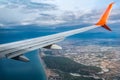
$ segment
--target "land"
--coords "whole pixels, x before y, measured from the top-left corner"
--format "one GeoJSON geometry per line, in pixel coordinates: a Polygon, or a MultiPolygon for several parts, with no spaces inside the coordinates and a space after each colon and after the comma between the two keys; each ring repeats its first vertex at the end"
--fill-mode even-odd
{"type": "Polygon", "coordinates": [[[59,79],[64,80],[82,80],[80,79],[87,80],[101,80],[99,79],[95,79],[96,76],[93,74],[96,74],[101,71],[101,68],[93,66],[86,66],[82,64],[76,62],[68,58],[60,56],[45,56],[42,58],[46,64],[47,68],[51,69],[52,74],[51,76],[53,75],[59,77],[59,79]]]}
{"type": "MultiPolygon", "coordinates": [[[[100,77],[101,77],[106,80],[112,80],[117,77],[118,78],[120,77],[120,48],[119,46],[115,47],[114,45],[114,47],[108,46],[102,46],[90,45],[88,46],[76,46],[78,47],[74,48],[74,52],[69,53],[65,52],[68,54],[63,54],[63,56],[67,57],[74,60],[74,61],[85,65],[92,66],[96,66],[101,68],[103,70],[99,73],[100,77]]],[[[71,49],[70,51],[72,51],[71,49]]],[[[116,79],[118,80],[120,79],[116,79]]]]}
{"type": "Polygon", "coordinates": [[[100,46],[96,45],[80,46],[70,45],[66,44],[68,45],[64,45],[63,50],[44,50],[45,55],[44,53],[43,59],[46,65],[46,67],[50,73],[51,74],[47,77],[53,76],[51,75],[57,76],[58,79],[55,80],[100,80],[98,79],[107,80],[112,80],[114,79],[119,80],[120,78],[120,47],[118,46],[100,46]],[[54,63],[52,64],[47,64],[49,63],[54,63]],[[70,77],[69,78],[69,79],[66,78],[70,77]],[[94,65],[94,70],[93,68],[94,65]],[[92,65],[92,69],[91,67],[92,65]],[[100,70],[101,68],[101,72],[100,70]]]}

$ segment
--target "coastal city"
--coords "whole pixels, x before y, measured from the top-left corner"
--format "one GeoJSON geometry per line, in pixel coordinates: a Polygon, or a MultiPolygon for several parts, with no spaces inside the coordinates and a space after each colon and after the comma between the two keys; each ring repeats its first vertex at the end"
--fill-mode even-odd
{"type": "MultiPolygon", "coordinates": [[[[92,80],[119,80],[120,72],[120,48],[119,46],[115,46],[111,47],[112,46],[105,46],[93,45],[81,46],[69,45],[65,45],[63,46],[62,44],[63,48],[62,50],[43,50],[46,52],[41,55],[45,56],[49,54],[45,54],[49,52],[51,56],[52,55],[55,56],[60,56],[68,58],[78,63],[88,66],[95,66],[101,68],[101,71],[96,74],[88,75],[90,76],[82,75],[84,77],[91,77],[95,78],[92,80]]],[[[48,80],[64,80],[58,75],[60,74],[54,73],[56,72],[52,69],[47,68],[46,72],[48,75],[48,80]]],[[[80,74],[76,73],[70,73],[71,76],[81,76],[80,74]]]]}
{"type": "MultiPolygon", "coordinates": [[[[101,74],[105,74],[103,73],[107,74],[108,73],[112,75],[112,74],[117,76],[119,74],[120,76],[120,63],[119,65],[120,61],[120,53],[119,55],[120,51],[120,47],[104,47],[92,45],[88,45],[90,46],[78,46],[73,50],[77,52],[72,53],[68,53],[64,54],[65,57],[69,57],[69,58],[74,60],[74,61],[85,65],[96,66],[101,68],[103,70],[99,73],[101,74]]],[[[71,48],[70,50],[72,51],[71,48]]]]}

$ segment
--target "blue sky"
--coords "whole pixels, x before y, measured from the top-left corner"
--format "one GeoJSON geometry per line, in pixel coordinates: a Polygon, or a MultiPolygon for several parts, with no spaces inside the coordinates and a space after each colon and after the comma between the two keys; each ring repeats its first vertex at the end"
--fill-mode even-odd
{"type": "Polygon", "coordinates": [[[61,26],[68,25],[66,26],[73,25],[91,24],[94,24],[99,18],[110,2],[115,2],[115,4],[109,20],[108,23],[111,24],[119,24],[120,22],[120,8],[119,10],[120,4],[120,0],[89,0],[91,1],[85,0],[0,0],[0,27],[16,26],[21,25],[31,25],[46,26],[61,26]]]}

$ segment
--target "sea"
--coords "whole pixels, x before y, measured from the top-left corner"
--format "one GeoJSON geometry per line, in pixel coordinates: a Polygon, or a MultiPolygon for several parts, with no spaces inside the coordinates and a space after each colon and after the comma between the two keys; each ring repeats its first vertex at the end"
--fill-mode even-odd
{"type": "MultiPolygon", "coordinates": [[[[30,52],[29,52],[24,55],[30,59],[30,62],[25,62],[17,61],[12,59],[8,59],[4,58],[0,60],[0,80],[47,80],[46,75],[44,69],[44,67],[40,60],[39,54],[37,50],[34,51],[30,52]]],[[[79,26],[75,26],[65,27],[67,26],[59,27],[41,27],[33,25],[29,25],[27,26],[17,26],[4,28],[0,28],[0,44],[10,43],[11,42],[17,41],[24,40],[37,37],[53,34],[65,31],[74,29],[79,28],[79,26]]],[[[107,30],[101,28],[99,29],[93,30],[83,33],[72,36],[67,38],[66,41],[77,41],[79,42],[75,43],[76,45],[80,44],[81,45],[88,45],[92,43],[94,45],[114,46],[120,46],[120,29],[118,27],[120,26],[113,25],[112,29],[114,30],[112,32],[106,31],[107,30]]]]}
{"type": "MultiPolygon", "coordinates": [[[[42,64],[40,60],[41,60],[39,56],[39,54],[37,50],[31,52],[29,52],[24,55],[30,59],[30,62],[23,62],[10,59],[6,59],[6,58],[0,60],[0,80],[47,80],[46,75],[44,70],[44,66],[42,64]]],[[[6,43],[17,41],[28,39],[44,35],[51,34],[47,32],[48,33],[44,32],[31,30],[15,29],[1,29],[0,32],[0,42],[1,44],[6,43]]]]}

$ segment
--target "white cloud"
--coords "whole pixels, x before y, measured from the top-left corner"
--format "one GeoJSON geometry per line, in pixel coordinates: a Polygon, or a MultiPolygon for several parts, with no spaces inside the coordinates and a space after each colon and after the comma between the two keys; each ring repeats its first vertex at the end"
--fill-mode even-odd
{"type": "Polygon", "coordinates": [[[13,9],[6,7],[2,7],[4,8],[0,8],[0,22],[4,24],[5,25],[9,24],[7,25],[12,24],[16,24],[20,23],[24,21],[30,21],[35,20],[35,17],[36,19],[39,15],[39,12],[36,11],[35,13],[31,12],[32,13],[24,13],[25,10],[27,10],[22,7],[12,8],[13,9]]]}
{"type": "MultiPolygon", "coordinates": [[[[32,24],[48,26],[51,25],[73,25],[88,24],[92,24],[96,23],[96,22],[99,18],[103,10],[98,9],[97,11],[94,7],[95,6],[97,6],[93,4],[100,2],[95,0],[91,0],[90,2],[85,0],[86,1],[74,0],[76,1],[68,0],[64,1],[58,0],[26,0],[28,1],[22,0],[5,0],[5,2],[2,1],[0,7],[0,26],[24,25],[28,25],[32,24]],[[89,4],[91,5],[88,5],[89,4]]],[[[120,19],[118,18],[120,13],[120,11],[118,10],[114,10],[116,11],[112,12],[111,19],[110,17],[109,23],[113,24],[114,23],[119,23],[120,19]]],[[[107,6],[103,6],[101,7],[105,7],[107,6]]]]}

